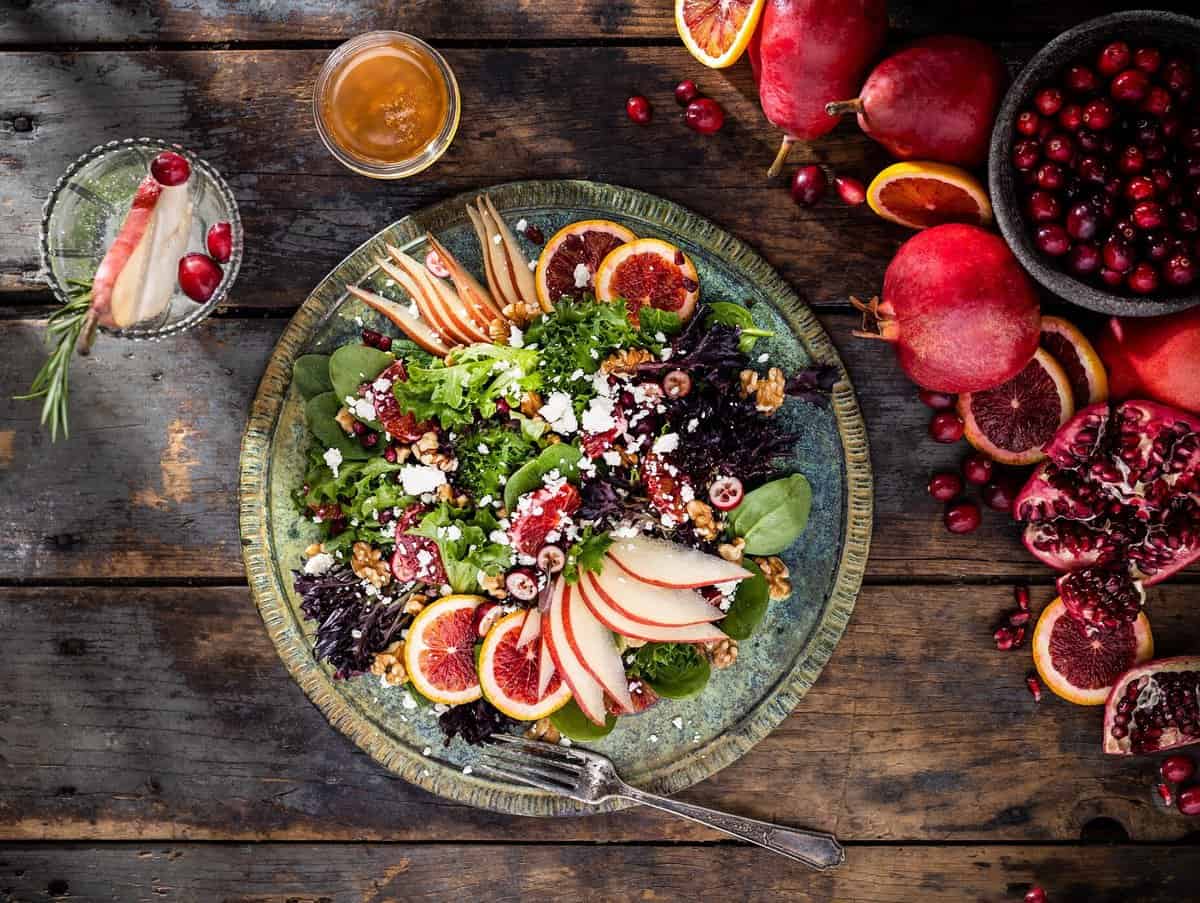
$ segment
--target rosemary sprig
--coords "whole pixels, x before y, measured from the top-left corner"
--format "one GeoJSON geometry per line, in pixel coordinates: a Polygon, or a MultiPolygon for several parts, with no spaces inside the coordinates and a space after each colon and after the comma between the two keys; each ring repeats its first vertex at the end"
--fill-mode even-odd
{"type": "Polygon", "coordinates": [[[48,358],[35,377],[28,393],[16,397],[17,401],[44,398],[41,414],[41,424],[49,427],[52,441],[56,441],[60,428],[65,438],[69,436],[68,416],[69,396],[69,370],[76,344],[87,320],[92,298],[91,285],[72,282],[71,300],[49,316],[47,323],[47,343],[51,348],[48,358]]]}

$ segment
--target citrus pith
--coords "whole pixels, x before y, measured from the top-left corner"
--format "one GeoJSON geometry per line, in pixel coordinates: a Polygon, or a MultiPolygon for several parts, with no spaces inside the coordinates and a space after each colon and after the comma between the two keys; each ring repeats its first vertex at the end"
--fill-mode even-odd
{"type": "Polygon", "coordinates": [[[484,640],[479,657],[480,684],[484,697],[494,706],[508,716],[519,720],[530,721],[548,716],[566,704],[571,698],[570,690],[557,674],[551,677],[544,694],[538,698],[538,688],[542,649],[541,642],[529,642],[519,650],[516,645],[527,616],[526,611],[517,611],[503,617],[490,630],[484,640]]]}
{"type": "Polygon", "coordinates": [[[405,643],[405,666],[413,686],[425,697],[436,703],[455,705],[480,699],[481,690],[474,662],[474,610],[484,601],[483,597],[467,595],[447,595],[428,605],[417,615],[409,629],[405,643]]]}
{"type": "Polygon", "coordinates": [[[884,218],[913,229],[921,229],[946,223],[986,224],[992,221],[992,208],[985,189],[977,179],[965,170],[947,164],[919,161],[895,163],[876,175],[867,189],[867,201],[873,211],[884,218]]]}

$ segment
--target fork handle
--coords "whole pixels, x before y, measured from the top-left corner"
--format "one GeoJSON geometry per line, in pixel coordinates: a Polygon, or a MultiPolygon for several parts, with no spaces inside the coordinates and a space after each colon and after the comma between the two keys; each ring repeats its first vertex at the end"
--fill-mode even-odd
{"type": "Polygon", "coordinates": [[[692,804],[660,796],[627,786],[618,795],[644,805],[668,812],[715,829],[737,838],[750,842],[819,870],[835,868],[845,862],[845,850],[833,835],[823,832],[791,828],[771,823],[733,815],[692,804]]]}

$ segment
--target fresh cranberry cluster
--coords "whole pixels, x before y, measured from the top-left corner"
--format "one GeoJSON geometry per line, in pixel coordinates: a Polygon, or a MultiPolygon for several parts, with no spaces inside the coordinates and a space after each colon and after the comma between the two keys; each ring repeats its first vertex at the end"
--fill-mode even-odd
{"type": "Polygon", "coordinates": [[[1150,46],[1133,49],[1121,40],[1105,46],[1094,60],[1069,65],[1058,84],[1042,87],[1033,97],[1032,106],[1018,114],[1012,158],[1025,192],[1024,207],[1038,250],[1084,281],[1140,296],[1186,290],[1200,274],[1200,119],[1193,104],[1195,73],[1191,63],[1150,46]]]}

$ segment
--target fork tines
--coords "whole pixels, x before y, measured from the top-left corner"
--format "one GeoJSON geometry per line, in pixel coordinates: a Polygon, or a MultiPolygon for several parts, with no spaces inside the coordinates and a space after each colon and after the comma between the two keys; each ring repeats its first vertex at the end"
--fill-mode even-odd
{"type": "Polygon", "coordinates": [[[478,767],[497,776],[561,795],[571,795],[583,773],[583,763],[580,757],[567,749],[542,743],[528,741],[505,735],[496,735],[491,738],[501,742],[505,745],[490,745],[484,749],[478,767]]]}

